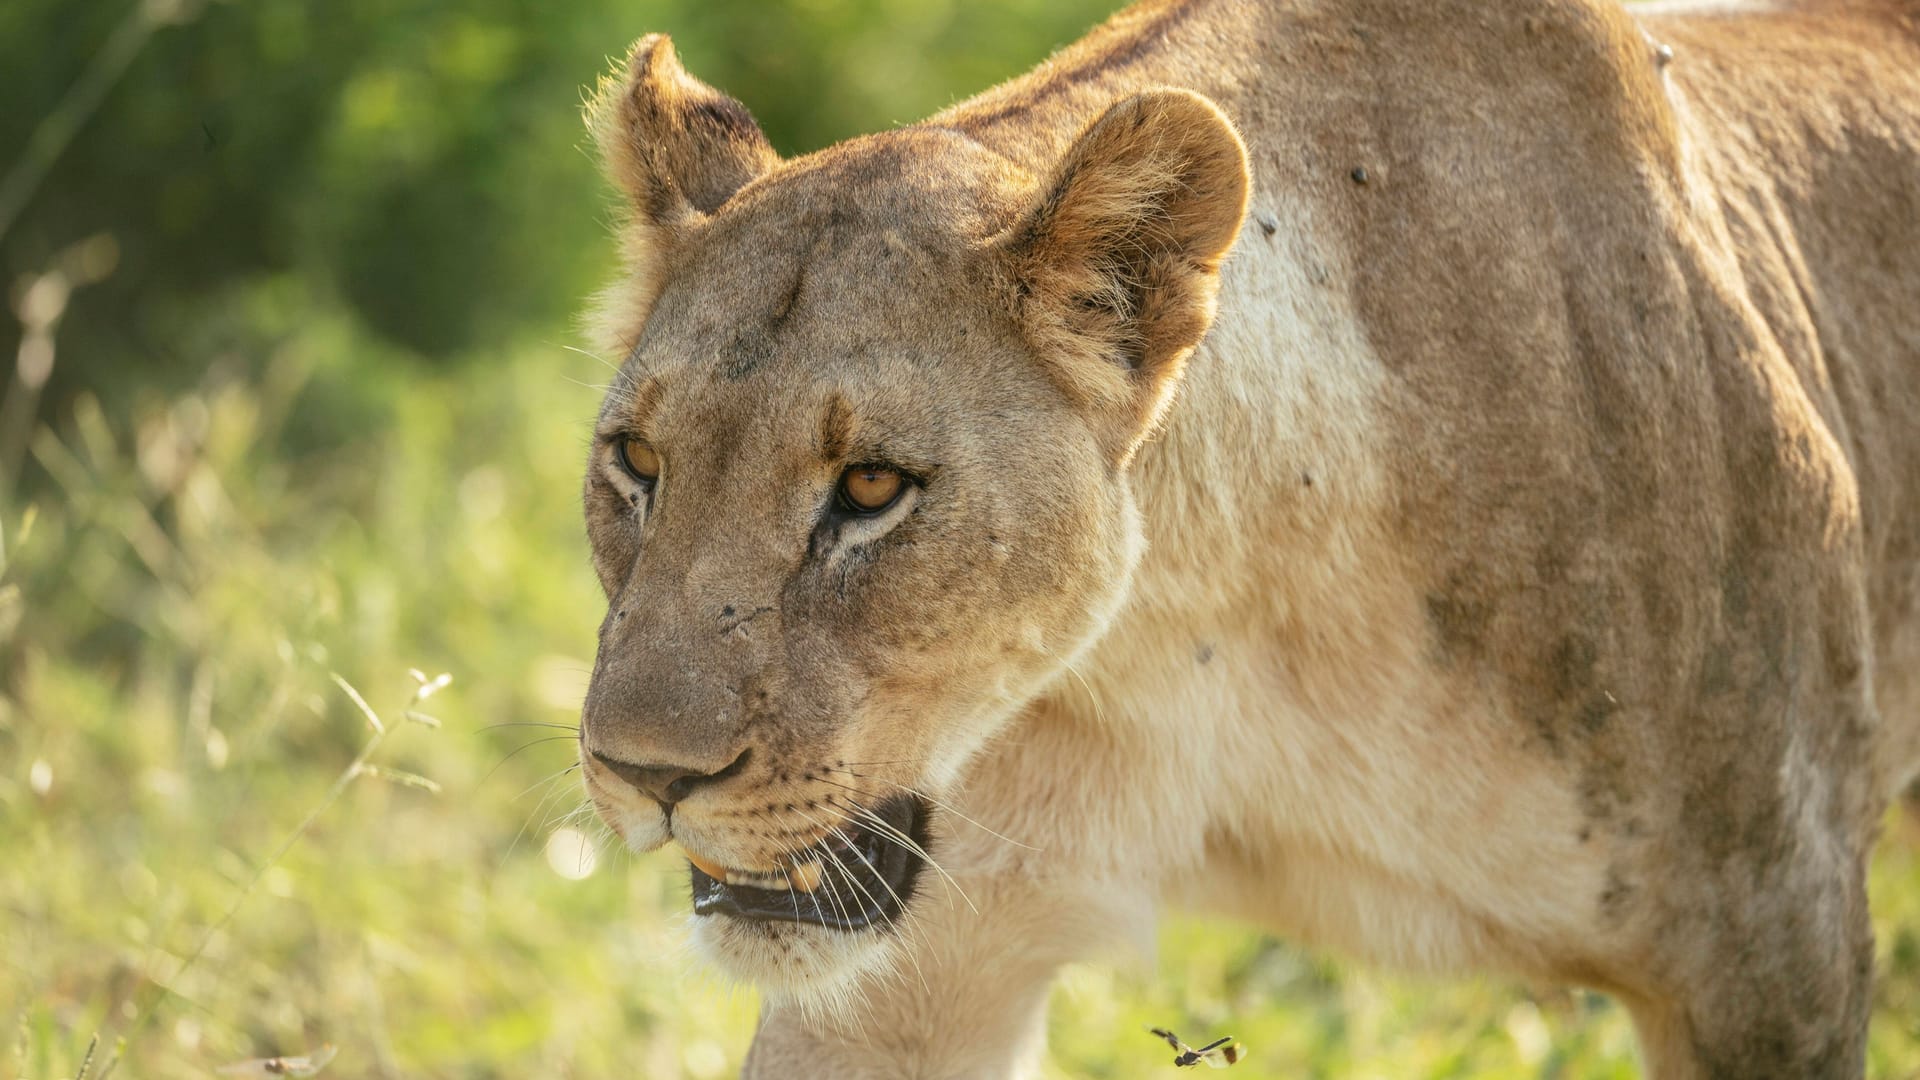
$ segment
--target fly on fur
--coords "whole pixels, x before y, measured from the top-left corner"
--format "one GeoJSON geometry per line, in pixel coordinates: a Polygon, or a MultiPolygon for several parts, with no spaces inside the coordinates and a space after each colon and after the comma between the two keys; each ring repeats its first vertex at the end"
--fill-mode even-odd
{"type": "Polygon", "coordinates": [[[1173,1063],[1176,1067],[1191,1068],[1203,1062],[1212,1068],[1223,1069],[1235,1064],[1247,1055],[1243,1045],[1232,1041],[1232,1036],[1223,1037],[1203,1047],[1196,1049],[1187,1045],[1172,1032],[1162,1028],[1150,1028],[1151,1033],[1161,1038],[1178,1051],[1173,1063]]]}

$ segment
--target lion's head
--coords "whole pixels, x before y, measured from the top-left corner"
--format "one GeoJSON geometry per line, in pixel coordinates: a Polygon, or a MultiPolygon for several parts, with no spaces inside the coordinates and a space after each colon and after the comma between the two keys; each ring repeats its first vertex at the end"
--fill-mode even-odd
{"type": "Polygon", "coordinates": [[[1102,631],[1123,601],[1143,540],[1127,477],[1137,447],[1152,432],[1213,312],[1219,265],[1240,227],[1248,184],[1244,150],[1228,121],[1203,97],[1169,89],[1119,100],[1055,157],[1032,169],[938,124],[903,128],[783,163],[742,105],[685,74],[664,36],[639,41],[623,74],[605,83],[589,117],[611,175],[631,203],[626,274],[605,299],[606,340],[622,360],[595,427],[584,497],[596,569],[609,599],[580,734],[584,779],[597,810],[635,850],[676,842],[692,861],[696,939],[709,958],[774,993],[825,993],[886,962],[893,925],[911,917],[941,801],[971,756],[1102,631]]]}

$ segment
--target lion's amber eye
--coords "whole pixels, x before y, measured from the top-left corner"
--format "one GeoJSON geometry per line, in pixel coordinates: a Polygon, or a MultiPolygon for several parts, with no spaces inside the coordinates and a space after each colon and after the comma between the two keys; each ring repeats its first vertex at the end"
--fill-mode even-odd
{"type": "Polygon", "coordinates": [[[865,513],[873,513],[885,509],[895,501],[905,486],[902,474],[890,469],[863,466],[850,469],[843,475],[840,486],[841,497],[851,509],[865,513]]]}
{"type": "Polygon", "coordinates": [[[617,442],[617,451],[622,467],[635,479],[644,484],[651,484],[658,478],[660,467],[659,458],[655,451],[637,439],[626,437],[617,442]]]}

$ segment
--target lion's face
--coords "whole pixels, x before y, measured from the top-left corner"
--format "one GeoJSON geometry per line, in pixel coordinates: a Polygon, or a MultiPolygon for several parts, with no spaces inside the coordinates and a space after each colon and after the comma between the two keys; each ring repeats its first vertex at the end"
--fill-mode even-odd
{"type": "Polygon", "coordinates": [[[1238,225],[1245,171],[1233,132],[1199,99],[1171,92],[1089,132],[1051,191],[1036,199],[1032,179],[957,134],[906,130],[779,166],[739,106],[684,75],[661,38],[637,46],[626,83],[604,94],[596,120],[614,172],[636,202],[632,276],[614,299],[629,312],[615,335],[626,356],[597,420],[584,493],[596,568],[609,600],[580,735],[586,786],[600,814],[636,850],[676,842],[692,862],[696,935],[711,959],[774,992],[825,993],[886,961],[890,929],[911,915],[943,802],[970,756],[1108,623],[1142,546],[1125,470],[1210,314],[1214,266],[1238,225]],[[1116,212],[1162,214],[1101,249],[1117,199],[1089,181],[1142,160],[1191,199],[1196,158],[1228,175],[1220,210],[1188,214],[1128,187],[1116,212]],[[1204,251],[1166,250],[1198,227],[1204,251]],[[1129,292],[1101,291],[1101,275],[1126,274],[1129,292]],[[1212,142],[1192,142],[1196,119],[1211,123],[1212,142]]]}
{"type": "MultiPolygon", "coordinates": [[[[1095,633],[1118,600],[1138,544],[1123,476],[1104,465],[1095,432],[1063,393],[1036,373],[1007,315],[979,302],[975,256],[958,237],[887,235],[838,175],[789,180],[812,191],[776,191],[714,223],[664,289],[597,422],[585,493],[597,569],[609,600],[582,738],[600,759],[672,766],[719,779],[683,778],[673,812],[590,756],[587,781],[604,814],[637,847],[673,840],[710,866],[771,876],[872,846],[885,873],[827,874],[811,897],[751,890],[732,900],[696,879],[697,906],[735,916],[860,927],[889,918],[913,890],[930,807],[914,793],[937,794],[1007,715],[1095,633]]],[[[766,923],[746,921],[725,940],[755,941],[766,923]]]]}

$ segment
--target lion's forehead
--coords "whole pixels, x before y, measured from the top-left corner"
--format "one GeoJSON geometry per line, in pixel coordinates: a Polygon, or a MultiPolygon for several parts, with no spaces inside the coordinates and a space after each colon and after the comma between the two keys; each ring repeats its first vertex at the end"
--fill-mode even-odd
{"type": "Polygon", "coordinates": [[[769,373],[786,385],[937,374],[940,363],[973,341],[992,342],[1000,332],[988,283],[961,267],[948,266],[893,234],[837,226],[808,237],[770,235],[763,246],[748,236],[703,264],[688,268],[668,285],[628,360],[632,376],[672,376],[679,383],[715,381],[723,388],[769,373]]]}
{"type": "Polygon", "coordinates": [[[864,280],[822,271],[818,260],[763,273],[760,287],[731,288],[724,282],[688,283],[683,296],[658,308],[605,403],[607,422],[645,412],[645,426],[665,438],[692,433],[745,451],[827,455],[837,441],[845,450],[852,432],[927,456],[959,437],[980,417],[1002,411],[1008,400],[1031,396],[1041,374],[1022,362],[1015,333],[987,298],[970,294],[966,283],[893,274],[870,258],[864,280]]]}
{"type": "Polygon", "coordinates": [[[834,396],[915,418],[917,401],[945,400],[982,387],[985,373],[1001,371],[1018,342],[1000,281],[981,252],[987,234],[1005,215],[1002,181],[927,153],[928,134],[891,133],[792,161],[756,183],[716,214],[675,258],[662,291],[628,355],[623,380],[630,387],[652,378],[662,383],[663,401],[686,420],[721,427],[738,425],[742,415],[811,414],[834,396]]]}

